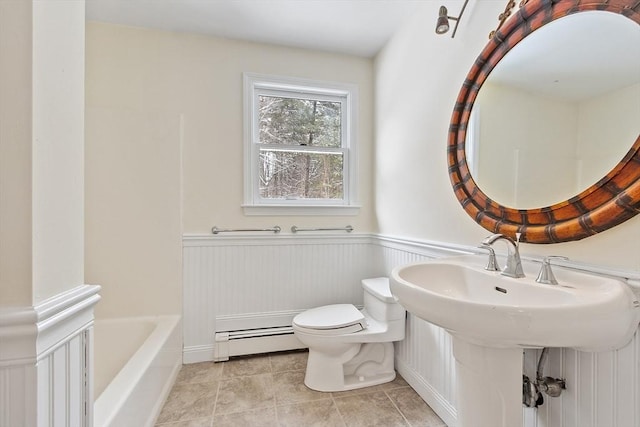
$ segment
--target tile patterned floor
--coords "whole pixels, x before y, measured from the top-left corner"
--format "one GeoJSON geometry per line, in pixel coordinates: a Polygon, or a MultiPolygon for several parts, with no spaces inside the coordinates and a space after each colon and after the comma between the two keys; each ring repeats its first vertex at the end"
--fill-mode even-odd
{"type": "Polygon", "coordinates": [[[307,426],[326,427],[392,427],[396,426],[425,427],[447,427],[444,423],[404,380],[399,376],[391,383],[352,391],[333,393],[316,392],[308,388],[303,384],[307,352],[285,352],[258,356],[234,358],[227,362],[219,363],[208,362],[184,365],[157,421],[157,427],[273,427],[280,426],[302,427],[307,426]]]}

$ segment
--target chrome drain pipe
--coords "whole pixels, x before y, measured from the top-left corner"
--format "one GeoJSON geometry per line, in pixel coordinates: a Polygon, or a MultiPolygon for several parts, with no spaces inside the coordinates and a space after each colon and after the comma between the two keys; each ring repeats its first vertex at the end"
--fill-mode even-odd
{"type": "Polygon", "coordinates": [[[523,405],[527,407],[537,407],[543,404],[544,400],[541,391],[551,397],[558,397],[566,387],[566,383],[565,379],[561,379],[544,376],[543,371],[546,361],[549,348],[543,348],[537,367],[536,380],[532,381],[525,375],[523,375],[523,405]]]}

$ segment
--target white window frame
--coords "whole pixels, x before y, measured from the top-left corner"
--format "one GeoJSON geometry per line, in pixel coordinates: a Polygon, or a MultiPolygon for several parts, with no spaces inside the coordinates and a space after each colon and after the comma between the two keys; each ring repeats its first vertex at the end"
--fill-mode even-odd
{"type": "MultiPolygon", "coordinates": [[[[244,200],[243,207],[246,215],[357,215],[360,207],[357,203],[357,152],[356,147],[357,111],[357,86],[352,84],[318,81],[296,78],[250,73],[243,73],[244,95],[243,116],[244,128],[244,200]],[[259,186],[259,169],[260,163],[258,137],[258,100],[260,95],[279,96],[293,96],[297,98],[310,97],[314,99],[339,100],[342,104],[342,147],[338,149],[320,149],[328,152],[339,151],[343,154],[343,198],[330,200],[316,199],[266,199],[260,197],[259,186]]],[[[319,147],[300,147],[300,151],[317,151],[319,147]]]]}

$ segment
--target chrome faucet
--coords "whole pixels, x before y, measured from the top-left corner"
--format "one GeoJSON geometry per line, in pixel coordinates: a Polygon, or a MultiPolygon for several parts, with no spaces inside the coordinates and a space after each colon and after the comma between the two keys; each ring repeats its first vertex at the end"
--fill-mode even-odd
{"type": "Polygon", "coordinates": [[[507,244],[508,250],[506,264],[502,270],[501,274],[509,277],[518,278],[525,277],[522,266],[517,242],[505,235],[501,234],[494,234],[489,236],[482,241],[482,245],[488,246],[499,240],[504,240],[507,244]]]}
{"type": "Polygon", "coordinates": [[[494,249],[488,244],[482,244],[478,247],[482,249],[488,250],[489,254],[488,262],[485,268],[485,270],[490,271],[501,271],[499,267],[498,266],[494,249]]]}
{"type": "Polygon", "coordinates": [[[563,256],[552,256],[554,255],[544,257],[541,267],[540,271],[536,280],[537,283],[554,285],[558,285],[558,281],[555,277],[551,268],[551,260],[554,259],[568,260],[568,258],[563,256]]]}

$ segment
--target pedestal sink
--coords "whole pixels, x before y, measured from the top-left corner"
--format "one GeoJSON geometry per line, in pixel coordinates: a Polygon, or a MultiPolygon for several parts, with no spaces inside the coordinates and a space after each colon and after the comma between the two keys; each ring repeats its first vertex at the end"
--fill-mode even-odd
{"type": "Polygon", "coordinates": [[[638,298],[623,281],[562,268],[554,268],[558,286],[535,283],[539,263],[523,262],[526,278],[512,278],[485,270],[486,256],[469,255],[416,263],[398,267],[392,271],[390,283],[392,293],[409,312],[447,330],[453,336],[453,348],[456,365],[458,400],[458,427],[516,427],[522,425],[522,348],[569,347],[584,351],[602,351],[620,348],[631,340],[640,320],[640,305],[638,298]]]}

